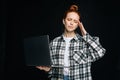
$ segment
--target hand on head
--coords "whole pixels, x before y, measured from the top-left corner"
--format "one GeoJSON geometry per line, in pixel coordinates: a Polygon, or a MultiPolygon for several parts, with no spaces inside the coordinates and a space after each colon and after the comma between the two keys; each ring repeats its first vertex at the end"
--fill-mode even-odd
{"type": "Polygon", "coordinates": [[[78,21],[78,25],[82,34],[83,37],[86,33],[87,33],[84,27],[82,22],[78,21]]]}

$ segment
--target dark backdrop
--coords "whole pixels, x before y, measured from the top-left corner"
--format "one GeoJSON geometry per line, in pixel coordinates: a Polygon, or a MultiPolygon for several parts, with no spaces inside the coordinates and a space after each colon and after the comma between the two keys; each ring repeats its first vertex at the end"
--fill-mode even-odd
{"type": "Polygon", "coordinates": [[[63,28],[62,21],[62,17],[64,13],[64,12],[70,5],[74,3],[79,5],[79,7],[81,14],[82,21],[86,29],[91,35],[100,37],[100,41],[104,48],[106,48],[106,55],[102,58],[94,63],[93,62],[92,68],[92,72],[93,80],[118,80],[118,79],[120,75],[120,55],[118,51],[119,45],[119,28],[119,20],[120,16],[119,7],[119,2],[116,0],[110,0],[105,2],[104,0],[58,0],[54,1],[48,0],[38,0],[40,1],[34,0],[2,0],[1,3],[1,11],[0,38],[0,73],[2,74],[0,78],[1,79],[5,80],[9,79],[16,80],[22,79],[37,80],[47,80],[47,74],[43,71],[37,70],[37,69],[33,67],[29,67],[25,66],[23,54],[23,44],[22,42],[23,38],[33,36],[37,36],[47,34],[50,36],[50,40],[59,35],[62,33],[62,26],[63,28]]]}

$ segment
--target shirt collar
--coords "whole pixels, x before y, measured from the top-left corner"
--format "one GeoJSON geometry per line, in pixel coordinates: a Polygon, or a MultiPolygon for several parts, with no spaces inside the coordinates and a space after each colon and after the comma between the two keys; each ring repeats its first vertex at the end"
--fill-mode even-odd
{"type": "MultiPolygon", "coordinates": [[[[75,33],[76,37],[75,35],[71,41],[81,41],[82,40],[82,36],[81,36],[77,33],[75,33]]],[[[64,37],[63,33],[60,37],[60,40],[64,40],[63,35],[64,37]]]]}

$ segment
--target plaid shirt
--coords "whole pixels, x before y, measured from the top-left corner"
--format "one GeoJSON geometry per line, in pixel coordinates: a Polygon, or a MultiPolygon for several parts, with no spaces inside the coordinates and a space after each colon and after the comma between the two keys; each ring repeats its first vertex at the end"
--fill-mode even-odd
{"type": "MultiPolygon", "coordinates": [[[[103,48],[99,42],[99,38],[97,37],[91,37],[88,33],[84,36],[83,37],[76,33],[76,37],[75,37],[70,41],[69,54],[69,61],[70,65],[69,69],[70,71],[68,77],[69,75],[69,80],[92,80],[91,71],[91,63],[97,60],[103,56],[106,50],[103,48]]],[[[64,57],[65,45],[65,41],[63,37],[63,35],[62,35],[58,37],[57,37],[51,41],[50,46],[50,52],[52,63],[55,66],[55,65],[58,66],[63,66],[64,64],[64,57]]],[[[63,67],[57,67],[53,67],[50,72],[51,76],[51,80],[63,80],[63,75],[64,77],[63,70],[64,70],[63,67]]]]}

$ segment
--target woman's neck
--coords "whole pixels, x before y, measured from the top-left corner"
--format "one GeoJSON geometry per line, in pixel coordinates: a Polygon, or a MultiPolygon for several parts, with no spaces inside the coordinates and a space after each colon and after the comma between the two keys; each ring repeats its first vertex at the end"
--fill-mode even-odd
{"type": "Polygon", "coordinates": [[[74,37],[75,36],[75,32],[66,32],[65,30],[64,35],[66,37],[74,37]]]}

